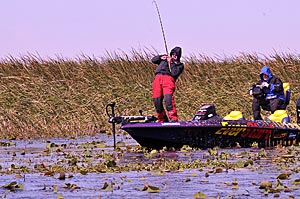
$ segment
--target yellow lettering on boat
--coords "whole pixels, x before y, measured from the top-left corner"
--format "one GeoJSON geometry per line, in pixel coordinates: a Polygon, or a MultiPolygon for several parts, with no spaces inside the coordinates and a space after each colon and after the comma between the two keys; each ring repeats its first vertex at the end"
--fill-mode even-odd
{"type": "Polygon", "coordinates": [[[220,129],[219,130],[214,133],[216,134],[222,134],[224,130],[227,130],[222,128],[220,129]]]}
{"type": "Polygon", "coordinates": [[[222,126],[227,126],[228,124],[228,122],[221,122],[222,126]]]}
{"type": "Polygon", "coordinates": [[[215,132],[215,134],[224,135],[232,136],[236,136],[240,133],[245,131],[247,129],[243,128],[223,128],[219,129],[219,130],[215,132]]]}
{"type": "Polygon", "coordinates": [[[236,129],[232,129],[228,134],[230,136],[236,136],[241,132],[245,131],[245,129],[243,128],[234,128],[236,129]]]}

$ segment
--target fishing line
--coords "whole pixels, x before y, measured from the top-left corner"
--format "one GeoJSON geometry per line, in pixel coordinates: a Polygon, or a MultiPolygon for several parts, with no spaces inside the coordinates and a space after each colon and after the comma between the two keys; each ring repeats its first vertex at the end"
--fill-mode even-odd
{"type": "Polygon", "coordinates": [[[153,0],[152,4],[153,2],[155,4],[159,19],[161,27],[161,30],[163,35],[164,43],[166,51],[167,56],[168,55],[168,51],[167,44],[166,40],[163,26],[161,17],[158,6],[155,0],[153,0]]]}

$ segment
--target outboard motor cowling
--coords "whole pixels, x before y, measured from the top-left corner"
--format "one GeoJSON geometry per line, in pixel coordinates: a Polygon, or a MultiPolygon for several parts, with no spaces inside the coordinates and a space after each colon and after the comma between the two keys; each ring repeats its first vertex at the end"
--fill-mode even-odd
{"type": "Polygon", "coordinates": [[[199,110],[197,111],[192,120],[198,120],[196,121],[203,120],[214,119],[219,118],[216,112],[215,106],[212,104],[203,104],[199,110]]]}

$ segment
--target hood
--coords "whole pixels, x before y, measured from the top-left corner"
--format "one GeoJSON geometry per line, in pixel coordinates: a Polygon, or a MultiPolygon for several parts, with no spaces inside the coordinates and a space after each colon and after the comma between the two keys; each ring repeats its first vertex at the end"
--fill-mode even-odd
{"type": "Polygon", "coordinates": [[[267,66],[263,66],[263,67],[260,72],[260,77],[261,81],[264,81],[263,76],[263,74],[269,75],[268,76],[267,82],[269,82],[269,81],[273,76],[271,71],[269,67],[267,66]]]}
{"type": "Polygon", "coordinates": [[[180,60],[182,53],[182,49],[180,47],[176,47],[172,49],[170,53],[170,56],[175,53],[177,56],[177,61],[181,61],[180,60]]]}

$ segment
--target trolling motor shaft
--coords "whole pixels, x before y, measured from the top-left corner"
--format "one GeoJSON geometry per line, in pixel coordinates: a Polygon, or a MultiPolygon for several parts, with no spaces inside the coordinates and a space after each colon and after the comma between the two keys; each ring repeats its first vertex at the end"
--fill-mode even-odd
{"type": "Polygon", "coordinates": [[[115,115],[115,102],[110,102],[112,103],[107,104],[106,108],[106,112],[109,117],[109,122],[112,123],[113,141],[114,139],[114,148],[116,148],[116,144],[115,129],[115,122],[116,124],[115,115]],[[111,113],[110,115],[108,108],[109,110],[109,106],[111,109],[111,113]]]}

